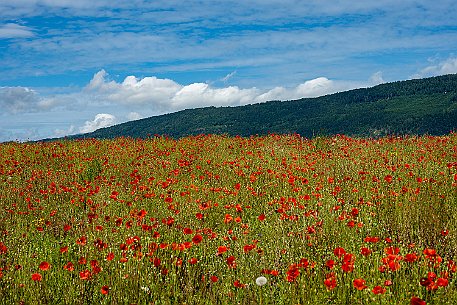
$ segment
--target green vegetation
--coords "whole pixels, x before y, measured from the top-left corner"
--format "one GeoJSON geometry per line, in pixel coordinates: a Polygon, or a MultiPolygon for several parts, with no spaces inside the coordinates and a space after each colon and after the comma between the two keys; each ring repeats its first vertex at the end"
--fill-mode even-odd
{"type": "Polygon", "coordinates": [[[189,135],[208,134],[221,134],[247,136],[254,135],[265,135],[270,133],[285,134],[297,133],[308,138],[318,135],[326,135],[343,134],[353,136],[379,136],[397,134],[417,134],[444,135],[457,128],[457,75],[446,75],[437,77],[388,83],[369,88],[358,89],[315,98],[308,98],[291,101],[274,101],[237,107],[210,107],[180,111],[175,113],[152,117],[101,129],[89,134],[74,136],[69,138],[93,137],[98,138],[113,138],[123,136],[137,138],[146,138],[154,134],[165,135],[177,138],[189,135]]]}
{"type": "Polygon", "coordinates": [[[212,135],[182,138],[178,140],[162,137],[144,139],[87,140],[35,143],[0,143],[0,304],[272,304],[276,305],[303,304],[457,305],[457,204],[457,134],[445,136],[385,137],[376,139],[350,138],[345,136],[319,137],[310,140],[294,135],[273,135],[247,138],[212,135]]]}

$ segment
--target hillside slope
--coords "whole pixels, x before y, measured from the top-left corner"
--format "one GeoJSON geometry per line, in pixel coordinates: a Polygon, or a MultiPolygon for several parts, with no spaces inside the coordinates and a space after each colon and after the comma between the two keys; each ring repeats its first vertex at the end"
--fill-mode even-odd
{"type": "Polygon", "coordinates": [[[236,107],[210,107],[185,110],[174,113],[147,118],[100,129],[88,134],[73,136],[69,138],[80,138],[93,137],[97,138],[132,137],[144,138],[154,134],[166,135],[177,138],[189,135],[217,133],[222,134],[246,136],[258,134],[262,135],[270,133],[297,133],[306,137],[318,135],[345,134],[355,136],[379,136],[391,134],[428,134],[437,135],[447,133],[457,128],[457,74],[388,83],[369,88],[357,89],[315,98],[307,98],[291,101],[275,101],[236,107]]]}

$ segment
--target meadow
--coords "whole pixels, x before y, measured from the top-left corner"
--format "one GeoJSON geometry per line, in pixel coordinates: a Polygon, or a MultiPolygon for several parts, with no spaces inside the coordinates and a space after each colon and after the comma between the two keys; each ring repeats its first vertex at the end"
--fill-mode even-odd
{"type": "Polygon", "coordinates": [[[339,136],[306,139],[296,135],[277,135],[242,137],[206,135],[173,139],[158,136],[145,139],[85,140],[36,143],[0,143],[0,304],[415,304],[457,304],[457,133],[444,136],[390,137],[374,139],[339,136]]]}

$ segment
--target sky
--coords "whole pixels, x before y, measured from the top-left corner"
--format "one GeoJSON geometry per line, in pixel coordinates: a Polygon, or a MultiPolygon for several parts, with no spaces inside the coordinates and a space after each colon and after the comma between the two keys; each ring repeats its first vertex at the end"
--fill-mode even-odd
{"type": "Polygon", "coordinates": [[[193,108],[211,106],[236,106],[275,100],[287,100],[323,95],[388,82],[457,73],[457,8],[454,0],[366,0],[362,1],[346,0],[253,0],[233,1],[217,0],[157,1],[135,0],[0,0],[0,142],[34,140],[87,132],[127,121],[193,108]]]}

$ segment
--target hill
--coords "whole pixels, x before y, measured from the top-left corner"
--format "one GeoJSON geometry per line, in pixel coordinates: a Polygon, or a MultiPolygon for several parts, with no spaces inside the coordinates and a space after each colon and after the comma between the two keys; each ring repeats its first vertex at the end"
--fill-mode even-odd
{"type": "Polygon", "coordinates": [[[436,135],[445,134],[457,128],[457,74],[380,84],[374,87],[357,89],[314,98],[306,98],[290,101],[277,101],[234,107],[210,107],[186,110],[129,122],[97,130],[91,133],[72,136],[68,138],[113,138],[122,136],[126,137],[143,138],[156,134],[165,135],[177,138],[189,135],[204,134],[222,134],[246,136],[273,133],[297,133],[306,137],[321,135],[344,134],[354,136],[379,136],[395,134],[427,134],[436,135]]]}

